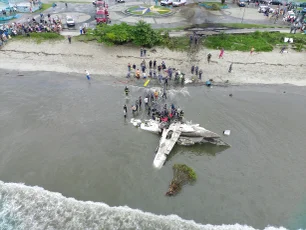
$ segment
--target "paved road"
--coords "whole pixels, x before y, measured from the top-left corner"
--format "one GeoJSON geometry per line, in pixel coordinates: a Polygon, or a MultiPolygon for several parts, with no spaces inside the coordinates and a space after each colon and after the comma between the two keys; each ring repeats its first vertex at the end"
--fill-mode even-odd
{"type": "MultiPolygon", "coordinates": [[[[261,14],[258,13],[256,9],[251,7],[247,8],[240,8],[234,4],[230,4],[228,9],[220,11],[209,11],[202,7],[195,5],[186,6],[173,9],[175,13],[173,16],[156,18],[148,17],[131,16],[124,14],[124,10],[130,6],[142,4],[142,2],[131,0],[127,0],[127,2],[123,4],[119,4],[112,0],[108,0],[109,6],[110,17],[113,23],[111,24],[125,22],[131,24],[136,24],[139,20],[143,20],[151,24],[153,28],[164,28],[185,27],[210,23],[237,23],[268,24],[272,24],[269,20],[261,14]]],[[[49,13],[53,16],[57,16],[62,19],[65,25],[65,19],[68,14],[76,20],[76,27],[71,29],[68,31],[78,30],[78,27],[85,24],[90,27],[95,27],[96,24],[94,19],[95,13],[95,8],[90,1],[89,3],[68,3],[68,8],[66,8],[64,3],[58,3],[54,10],[51,8],[44,12],[45,15],[49,13]]],[[[25,14],[20,18],[14,20],[20,22],[26,22],[28,17],[40,18],[38,13],[33,14],[25,14]]],[[[233,33],[238,30],[231,30],[233,33]]],[[[176,36],[174,32],[172,36],[176,36]]],[[[63,30],[67,33],[67,31],[63,30]]],[[[74,35],[74,33],[70,35],[74,35]]]]}

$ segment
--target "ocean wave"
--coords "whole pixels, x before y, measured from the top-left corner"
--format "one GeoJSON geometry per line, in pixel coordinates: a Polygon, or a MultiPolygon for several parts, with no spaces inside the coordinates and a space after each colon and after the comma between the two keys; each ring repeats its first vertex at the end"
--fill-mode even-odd
{"type": "MultiPolygon", "coordinates": [[[[119,229],[156,230],[237,230],[254,230],[254,228],[246,225],[204,225],[198,224],[191,220],[185,220],[176,215],[157,215],[139,210],[130,208],[126,206],[115,207],[111,207],[104,203],[100,203],[87,201],[79,201],[73,198],[65,198],[62,194],[48,191],[38,186],[33,187],[15,183],[5,183],[1,181],[0,184],[0,229],[10,230],[39,229],[71,229],[75,230],[80,229],[114,230],[119,229]]],[[[285,230],[285,228],[266,227],[265,230],[285,230]]]]}

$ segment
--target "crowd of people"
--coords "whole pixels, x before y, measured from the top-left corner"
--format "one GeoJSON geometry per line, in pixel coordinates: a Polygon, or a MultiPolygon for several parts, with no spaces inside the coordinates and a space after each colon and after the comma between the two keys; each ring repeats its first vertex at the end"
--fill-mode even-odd
{"type": "Polygon", "coordinates": [[[30,18],[28,18],[26,23],[16,23],[14,22],[9,24],[4,24],[2,28],[0,28],[1,46],[7,42],[9,38],[20,35],[28,36],[32,33],[49,32],[54,32],[59,33],[62,29],[62,24],[61,20],[57,17],[51,17],[50,13],[46,17],[41,13],[39,17],[40,18],[35,19],[34,17],[30,18]]]}
{"type": "MultiPolygon", "coordinates": [[[[180,72],[179,70],[171,67],[167,67],[166,62],[163,60],[159,62],[155,59],[150,59],[147,64],[146,58],[147,50],[144,48],[140,48],[140,57],[142,60],[139,66],[135,64],[128,63],[127,67],[128,71],[127,78],[130,78],[133,72],[135,78],[137,79],[144,78],[142,79],[150,78],[155,79],[164,87],[162,91],[155,90],[148,93],[144,96],[144,100],[140,95],[137,99],[134,104],[130,108],[133,115],[137,115],[139,111],[141,111],[143,103],[148,116],[154,120],[167,121],[173,119],[182,119],[184,115],[184,111],[177,108],[172,104],[170,109],[168,109],[166,104],[161,108],[158,104],[165,99],[167,99],[167,95],[166,90],[170,81],[172,80],[180,82],[184,85],[185,79],[185,74],[180,72]]],[[[190,69],[190,75],[197,78],[199,80],[201,80],[203,75],[203,70],[196,65],[192,65],[190,69]]],[[[124,89],[125,98],[129,98],[130,94],[130,90],[127,85],[124,89]]],[[[123,108],[124,117],[126,118],[128,113],[128,109],[127,105],[124,105],[123,108]]],[[[207,58],[207,62],[210,63],[211,62],[212,54],[208,52],[207,58]]],[[[205,82],[206,85],[210,87],[212,83],[213,79],[210,79],[205,82]]],[[[223,47],[220,52],[219,58],[223,58],[224,50],[223,47]]]]}
{"type": "MultiPolygon", "coordinates": [[[[184,116],[184,111],[179,108],[175,107],[172,103],[169,109],[167,105],[168,104],[163,104],[163,106],[161,106],[161,101],[159,97],[159,92],[157,90],[149,92],[145,96],[143,100],[141,96],[138,97],[138,98],[135,102],[131,107],[131,111],[133,116],[139,115],[138,114],[141,110],[142,112],[142,106],[144,102],[144,111],[147,115],[149,118],[162,122],[167,122],[173,120],[182,120],[184,116]]],[[[126,104],[123,107],[123,113],[125,118],[127,118],[128,112],[128,108],[126,104]]],[[[128,86],[124,87],[124,92],[126,96],[129,96],[129,91],[130,93],[128,86]]]]}
{"type": "MultiPolygon", "coordinates": [[[[132,66],[131,63],[128,63],[127,68],[128,68],[128,72],[126,77],[129,78],[134,74],[135,79],[139,79],[141,78],[146,79],[147,77],[151,78],[158,79],[160,83],[165,82],[163,83],[168,84],[168,81],[173,79],[177,81],[183,82],[185,78],[184,79],[184,74],[182,73],[177,69],[171,67],[167,67],[165,61],[161,61],[159,64],[156,59],[151,60],[147,63],[148,62],[144,59],[143,58],[139,66],[138,66],[134,63],[132,66]]],[[[141,52],[141,57],[145,57],[142,55],[144,55],[146,51],[143,51],[146,49],[142,49],[141,52]]]]}
{"type": "MultiPolygon", "coordinates": [[[[156,59],[152,59],[147,62],[145,58],[147,52],[145,48],[140,48],[140,57],[143,58],[139,66],[135,64],[128,63],[127,66],[128,71],[126,77],[129,78],[134,77],[139,80],[140,78],[147,79],[147,77],[151,79],[156,79],[161,84],[168,85],[172,79],[175,83],[181,83],[183,86],[185,82],[185,73],[181,73],[180,69],[176,69],[166,65],[165,61],[158,62],[156,59]]],[[[203,77],[203,70],[198,67],[200,66],[192,65],[191,68],[191,79],[193,82],[197,80],[197,81],[201,81],[203,77]]],[[[212,54],[208,52],[207,59],[208,64],[211,62],[212,54]]],[[[222,47],[218,58],[223,58],[224,53],[224,49],[222,47]]],[[[208,86],[211,86],[212,79],[209,80],[204,83],[208,86]]]]}
{"type": "Polygon", "coordinates": [[[17,11],[17,8],[15,7],[11,7],[8,9],[2,9],[0,12],[0,16],[4,16],[4,17],[12,15],[15,15],[17,11]]]}

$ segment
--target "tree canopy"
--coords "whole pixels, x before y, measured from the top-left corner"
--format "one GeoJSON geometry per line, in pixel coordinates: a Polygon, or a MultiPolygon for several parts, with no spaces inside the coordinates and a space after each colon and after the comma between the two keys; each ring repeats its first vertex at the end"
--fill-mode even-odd
{"type": "Polygon", "coordinates": [[[129,25],[126,23],[116,24],[112,25],[102,24],[98,25],[94,31],[94,35],[98,37],[98,42],[102,42],[111,45],[115,44],[119,44],[132,43],[138,46],[152,47],[152,46],[160,44],[162,37],[159,32],[152,29],[150,24],[143,21],[139,21],[136,25],[129,25]]]}

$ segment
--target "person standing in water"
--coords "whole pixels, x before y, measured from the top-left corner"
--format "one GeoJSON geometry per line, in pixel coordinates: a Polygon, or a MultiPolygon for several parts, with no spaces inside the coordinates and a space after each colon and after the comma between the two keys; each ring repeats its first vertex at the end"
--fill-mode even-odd
{"type": "Polygon", "coordinates": [[[135,101],[136,110],[138,113],[139,104],[138,100],[135,101]]]}
{"type": "Polygon", "coordinates": [[[158,98],[158,91],[156,89],[154,93],[155,100],[159,99],[158,98]]]}
{"type": "Polygon", "coordinates": [[[149,107],[148,106],[149,98],[149,95],[148,95],[144,98],[145,108],[149,107]]]}
{"type": "Polygon", "coordinates": [[[129,89],[126,85],[124,91],[126,96],[130,95],[129,94],[129,89]]]}
{"type": "Polygon", "coordinates": [[[85,71],[87,79],[88,80],[90,80],[90,75],[88,71],[86,69],[85,71]]]}
{"type": "Polygon", "coordinates": [[[202,77],[203,71],[200,69],[199,72],[199,78],[201,81],[202,77]]]}
{"type": "Polygon", "coordinates": [[[127,116],[127,106],[125,104],[123,107],[124,118],[128,117],[127,116]]]}
{"type": "Polygon", "coordinates": [[[139,101],[138,99],[139,105],[140,109],[142,105],[142,98],[143,97],[139,96],[139,101]]]}

